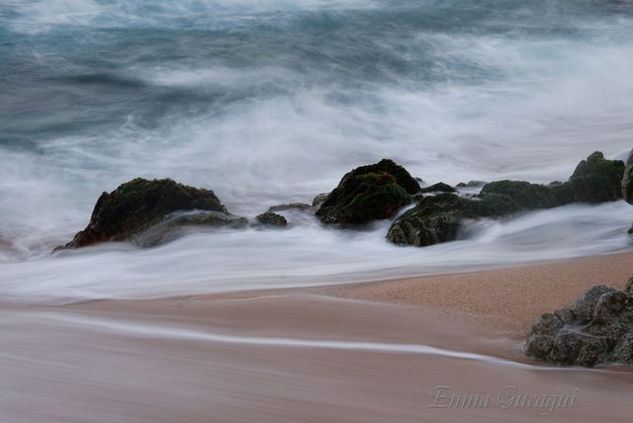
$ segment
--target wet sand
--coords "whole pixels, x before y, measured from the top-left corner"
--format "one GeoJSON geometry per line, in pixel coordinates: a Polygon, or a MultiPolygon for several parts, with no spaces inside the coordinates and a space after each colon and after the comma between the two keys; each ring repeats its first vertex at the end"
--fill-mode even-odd
{"type": "Polygon", "coordinates": [[[547,367],[524,358],[520,350],[522,336],[535,315],[566,304],[592,284],[606,283],[621,287],[633,270],[633,252],[505,270],[343,286],[133,301],[96,301],[57,307],[4,305],[0,310],[0,421],[5,422],[304,422],[447,422],[476,421],[531,422],[540,419],[555,421],[629,421],[630,393],[633,386],[633,373],[622,369],[562,369],[547,367]],[[541,402],[522,401],[520,395],[567,399],[551,411],[541,402]]]}

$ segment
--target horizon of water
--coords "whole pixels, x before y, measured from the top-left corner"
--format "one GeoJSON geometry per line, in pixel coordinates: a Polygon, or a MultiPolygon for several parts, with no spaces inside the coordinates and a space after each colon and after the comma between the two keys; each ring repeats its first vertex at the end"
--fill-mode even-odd
{"type": "Polygon", "coordinates": [[[140,250],[125,244],[110,244],[57,256],[48,253],[86,225],[98,195],[134,177],[171,178],[183,183],[212,189],[232,213],[251,217],[278,203],[309,202],[317,193],[330,191],[348,169],[390,157],[427,182],[512,179],[546,182],[566,179],[579,161],[598,149],[611,158],[624,158],[633,136],[633,6],[630,1],[563,0],[407,1],[314,0],[298,3],[287,1],[11,0],[0,3],[0,293],[7,299],[136,297],[319,284],[470,270],[607,253],[630,247],[626,231],[633,219],[633,210],[622,202],[594,206],[574,205],[527,214],[508,221],[484,221],[473,225],[459,241],[422,249],[395,247],[383,239],[389,222],[377,222],[371,230],[355,232],[323,228],[313,219],[293,213],[288,231],[248,230],[199,232],[158,248],[140,250]]]}

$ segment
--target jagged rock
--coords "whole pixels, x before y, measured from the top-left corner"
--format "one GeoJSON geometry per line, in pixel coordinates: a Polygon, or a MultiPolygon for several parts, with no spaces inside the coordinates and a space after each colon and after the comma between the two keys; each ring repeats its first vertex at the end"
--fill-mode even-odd
{"type": "Polygon", "coordinates": [[[419,201],[417,205],[394,221],[387,235],[388,240],[397,244],[409,244],[419,246],[431,245],[436,243],[454,240],[457,236],[465,218],[478,219],[484,217],[502,217],[523,211],[556,207],[576,201],[591,202],[614,201],[621,197],[619,181],[624,170],[624,162],[606,160],[601,152],[596,152],[581,162],[567,182],[547,185],[535,184],[523,181],[511,181],[507,180],[492,182],[485,185],[477,197],[445,197],[438,194],[439,198],[416,196],[419,201]]]}
{"type": "Polygon", "coordinates": [[[289,203],[287,204],[282,204],[274,206],[268,207],[270,208],[266,211],[268,212],[273,213],[280,211],[295,210],[303,210],[303,211],[312,209],[312,206],[308,204],[304,203],[289,203]]]}
{"type": "Polygon", "coordinates": [[[424,193],[439,192],[456,192],[456,189],[449,185],[442,182],[440,182],[435,184],[428,187],[422,188],[420,192],[424,193]]]}
{"type": "Polygon", "coordinates": [[[170,214],[178,211],[201,210],[218,212],[229,216],[228,211],[211,190],[200,189],[180,184],[170,179],[152,180],[137,178],[121,185],[116,189],[109,193],[104,192],[99,198],[95,206],[89,223],[85,229],[77,233],[72,241],[55,249],[70,248],[76,248],[109,241],[123,241],[128,240],[152,226],[161,222],[170,214]]]}
{"type": "Polygon", "coordinates": [[[285,217],[275,213],[269,211],[261,214],[256,217],[256,219],[260,224],[279,227],[285,227],[288,223],[285,217]]]}
{"type": "Polygon", "coordinates": [[[421,191],[418,182],[402,167],[390,160],[384,159],[378,163],[354,169],[343,177],[339,184],[327,197],[316,212],[316,216],[325,224],[364,224],[373,220],[390,218],[396,214],[399,209],[411,202],[411,194],[421,191]]]}
{"type": "Polygon", "coordinates": [[[621,185],[623,198],[630,204],[633,204],[633,150],[631,150],[626,163],[621,185]]]}
{"type": "Polygon", "coordinates": [[[524,346],[524,353],[531,357],[542,359],[554,364],[589,366],[615,364],[633,366],[633,297],[630,296],[630,282],[624,292],[604,285],[594,286],[570,306],[551,313],[546,313],[536,319],[528,332],[524,346]]]}

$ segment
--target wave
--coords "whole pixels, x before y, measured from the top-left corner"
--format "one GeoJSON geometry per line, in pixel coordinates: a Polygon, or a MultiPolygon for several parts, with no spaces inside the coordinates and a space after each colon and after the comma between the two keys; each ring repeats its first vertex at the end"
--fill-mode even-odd
{"type": "Polygon", "coordinates": [[[0,283],[4,294],[91,296],[151,295],[164,292],[235,289],[400,275],[603,253],[627,247],[624,231],[631,221],[624,204],[558,209],[503,222],[481,222],[468,229],[468,240],[422,250],[391,247],[383,240],[384,228],[357,234],[324,230],[311,220],[284,233],[245,232],[192,235],[162,248],[142,252],[115,244],[60,258],[48,257],[49,249],[70,239],[86,223],[98,195],[134,177],[170,177],[186,184],[212,188],[233,213],[254,216],[273,204],[310,201],[315,194],[331,190],[347,170],[388,156],[425,181],[455,183],[471,180],[524,179],[536,182],[566,179],[578,161],[597,149],[620,159],[631,147],[633,103],[633,7],[632,2],[539,0],[374,2],[350,0],[283,1],[10,0],[0,5],[0,91],[0,258],[0,283]],[[160,273],[165,261],[180,271],[160,273]],[[252,257],[252,270],[244,269],[243,256],[252,257]],[[93,269],[108,269],[93,275],[77,276],[93,269]],[[209,268],[218,268],[218,277],[209,276],[209,268]]]}

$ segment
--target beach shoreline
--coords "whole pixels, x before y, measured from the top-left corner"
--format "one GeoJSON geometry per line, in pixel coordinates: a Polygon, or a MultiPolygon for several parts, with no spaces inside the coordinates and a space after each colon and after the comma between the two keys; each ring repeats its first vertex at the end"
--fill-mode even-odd
{"type": "Polygon", "coordinates": [[[3,306],[0,330],[5,341],[2,382],[4,417],[29,416],[31,421],[78,421],[90,414],[90,421],[105,422],[117,416],[138,421],[189,421],[206,418],[215,421],[322,421],[460,421],[467,417],[478,422],[502,417],[508,421],[532,421],[547,410],[519,407],[504,407],[499,395],[506,395],[508,387],[535,395],[577,395],[574,406],[547,412],[559,421],[587,421],[607,413],[610,421],[624,421],[632,382],[627,369],[553,368],[523,356],[520,346],[530,321],[540,313],[568,304],[591,285],[608,282],[619,289],[626,282],[633,251],[610,255],[492,271],[335,286],[144,300],[99,300],[60,306],[3,306]],[[16,386],[46,404],[70,396],[81,399],[44,416],[34,409],[16,386]],[[446,407],[444,396],[476,395],[490,399],[486,407],[446,407]]]}

